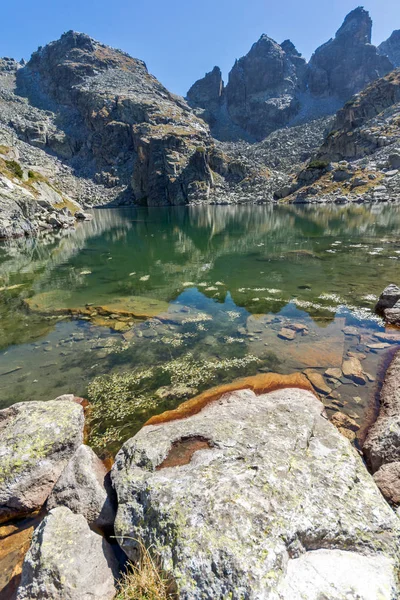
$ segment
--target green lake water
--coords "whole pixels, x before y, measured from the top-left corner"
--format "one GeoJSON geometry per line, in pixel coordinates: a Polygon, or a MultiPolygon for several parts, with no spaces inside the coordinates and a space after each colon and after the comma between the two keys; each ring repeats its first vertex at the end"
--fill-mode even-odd
{"type": "Polygon", "coordinates": [[[0,245],[0,409],[21,400],[48,400],[66,392],[90,397],[95,406],[91,444],[100,452],[114,451],[151,415],[173,407],[201,390],[242,376],[271,371],[285,373],[312,368],[323,374],[328,367],[339,367],[349,351],[362,356],[363,371],[369,375],[366,385],[358,386],[348,379],[326,382],[334,393],[324,401],[330,412],[341,409],[363,424],[373,408],[382,369],[396,343],[375,347],[385,327],[372,310],[381,291],[388,283],[400,280],[400,206],[383,204],[370,206],[248,206],[94,210],[94,219],[56,237],[20,240],[0,245]],[[293,340],[282,339],[280,331],[294,326],[297,332],[293,340]],[[356,327],[355,335],[344,334],[344,327],[356,327]],[[95,379],[104,374],[116,376],[109,381],[95,379]],[[68,307],[81,315],[72,317],[65,314],[68,307]]]}

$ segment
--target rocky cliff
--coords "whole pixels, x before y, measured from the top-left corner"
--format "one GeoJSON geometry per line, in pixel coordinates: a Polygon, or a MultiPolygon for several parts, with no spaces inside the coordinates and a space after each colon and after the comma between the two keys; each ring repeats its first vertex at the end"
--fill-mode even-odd
{"type": "MultiPolygon", "coordinates": [[[[363,89],[367,84],[392,70],[397,56],[398,43],[395,34],[386,42],[387,48],[377,49],[371,42],[372,21],[367,11],[360,7],[348,14],[335,37],[317,49],[308,64],[289,39],[279,44],[264,34],[252,47],[248,54],[236,61],[229,75],[224,97],[220,95],[218,107],[215,103],[215,92],[211,86],[211,74],[195,83],[188,94],[188,100],[192,106],[206,109],[205,119],[210,123],[213,134],[217,137],[226,136],[226,127],[221,130],[220,126],[229,116],[232,126],[232,133],[240,137],[244,137],[233,128],[239,126],[254,139],[260,140],[278,128],[311,120],[334,112],[354,94],[363,89]],[[193,91],[201,92],[199,97],[193,91]],[[226,110],[220,110],[223,103],[226,110]]],[[[219,68],[215,68],[212,73],[218,74],[219,86],[223,89],[219,68]]]]}
{"type": "Polygon", "coordinates": [[[300,202],[334,201],[338,202],[355,201],[377,201],[398,200],[400,192],[400,68],[373,82],[362,91],[349,100],[337,114],[320,148],[300,171],[291,186],[285,189],[282,195],[292,200],[300,202]]]}
{"type": "Polygon", "coordinates": [[[390,37],[379,45],[378,49],[380,53],[388,57],[389,59],[395,67],[400,67],[400,30],[395,30],[390,37]]]}
{"type": "Polygon", "coordinates": [[[388,73],[394,67],[389,59],[379,53],[377,48],[371,44],[372,22],[368,12],[360,7],[348,14],[335,37],[316,50],[309,63],[306,77],[309,90],[312,95],[319,96],[335,96],[345,101],[361,90],[371,81],[388,73]]]}
{"type": "Polygon", "coordinates": [[[72,178],[72,187],[81,187],[82,179],[89,183],[85,192],[85,201],[99,200],[104,189],[103,200],[119,198],[140,204],[153,205],[184,204],[194,201],[207,200],[213,188],[223,185],[226,180],[237,181],[248,172],[230,168],[229,159],[216,151],[207,124],[195,114],[183,99],[172,94],[148,72],[145,63],[122,52],[106,46],[81,33],[69,31],[53,42],[35,52],[26,66],[3,60],[4,77],[0,77],[0,101],[4,109],[0,122],[0,132],[13,136],[13,144],[19,147],[24,143],[62,161],[72,178]]]}

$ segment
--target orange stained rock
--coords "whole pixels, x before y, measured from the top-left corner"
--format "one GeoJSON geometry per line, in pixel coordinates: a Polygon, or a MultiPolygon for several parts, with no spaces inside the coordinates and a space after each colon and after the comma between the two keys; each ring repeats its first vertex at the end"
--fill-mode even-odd
{"type": "Polygon", "coordinates": [[[22,570],[22,566],[26,553],[29,549],[34,529],[40,522],[43,517],[43,513],[39,513],[22,521],[10,524],[0,526],[0,596],[1,600],[14,600],[19,583],[22,570]]]}
{"type": "Polygon", "coordinates": [[[295,373],[288,375],[283,375],[275,373],[266,373],[236,380],[231,383],[214,387],[191,399],[183,403],[176,408],[152,417],[145,424],[145,426],[165,423],[170,421],[183,419],[199,413],[205,406],[221,398],[224,394],[240,390],[250,389],[257,395],[271,392],[282,389],[291,388],[298,388],[309,391],[316,395],[312,386],[306,377],[301,373],[295,373]]]}

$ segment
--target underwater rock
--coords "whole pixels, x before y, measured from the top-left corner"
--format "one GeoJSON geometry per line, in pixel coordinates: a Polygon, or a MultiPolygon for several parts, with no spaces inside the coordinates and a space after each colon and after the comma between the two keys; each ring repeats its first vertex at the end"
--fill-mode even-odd
{"type": "MultiPolygon", "coordinates": [[[[140,319],[145,319],[154,317],[168,310],[168,303],[160,300],[144,297],[136,296],[122,297],[111,299],[105,304],[97,306],[92,304],[81,307],[72,307],[69,301],[71,295],[66,292],[59,290],[52,290],[54,291],[43,292],[25,300],[25,302],[30,310],[42,314],[60,314],[92,317],[94,323],[98,320],[98,315],[103,316],[108,316],[115,315],[114,318],[125,317],[130,317],[140,319]]],[[[129,327],[126,323],[124,326],[129,327]]]]}
{"type": "Polygon", "coordinates": [[[343,361],[342,368],[343,373],[344,377],[353,381],[358,384],[364,385],[366,382],[366,378],[363,372],[362,367],[360,362],[357,358],[353,357],[349,357],[349,358],[343,361]]]}
{"type": "Polygon", "coordinates": [[[278,336],[279,337],[282,339],[290,341],[295,339],[296,337],[296,331],[291,329],[285,328],[283,328],[279,331],[278,336]]]}
{"type": "Polygon", "coordinates": [[[193,600],[235,597],[298,600],[302,598],[340,598],[354,595],[370,600],[380,597],[390,600],[399,594],[395,575],[399,562],[400,525],[396,516],[384,500],[357,453],[326,418],[322,404],[310,391],[298,389],[282,389],[258,396],[247,389],[228,393],[203,406],[201,411],[179,411],[188,418],[175,420],[159,417],[158,424],[146,426],[123,446],[112,469],[112,478],[118,497],[118,509],[115,527],[118,541],[130,558],[136,558],[139,538],[160,557],[161,567],[175,581],[178,599],[193,600]],[[177,466],[164,465],[172,447],[185,441],[199,449],[177,466]]]}
{"type": "Polygon", "coordinates": [[[43,505],[67,463],[83,440],[84,416],[82,406],[73,401],[56,399],[51,401],[43,402],[36,401],[22,402],[0,411],[0,522],[35,511],[43,505]]]}
{"type": "Polygon", "coordinates": [[[322,374],[318,372],[311,369],[307,369],[303,372],[307,377],[317,392],[322,394],[329,395],[332,390],[327,384],[322,374]]]}
{"type": "Polygon", "coordinates": [[[17,594],[17,600],[42,600],[46,598],[53,600],[111,600],[116,594],[114,580],[118,572],[118,564],[110,544],[99,535],[91,531],[84,517],[73,513],[67,507],[57,507],[50,512],[34,532],[31,546],[27,554],[23,565],[21,581],[17,594]]]}

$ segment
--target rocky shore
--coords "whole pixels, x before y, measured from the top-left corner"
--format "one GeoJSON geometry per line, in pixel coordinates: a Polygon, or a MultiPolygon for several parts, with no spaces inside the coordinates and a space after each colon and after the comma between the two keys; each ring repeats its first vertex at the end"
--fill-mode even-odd
{"type": "MultiPolygon", "coordinates": [[[[325,394],[324,379],[312,370],[285,376],[267,373],[208,390],[172,410],[153,417],[136,435],[123,444],[113,463],[101,461],[86,443],[85,413],[91,409],[86,401],[68,394],[47,402],[22,402],[0,411],[0,559],[4,595],[18,599],[50,598],[62,600],[125,598],[128,573],[149,547],[165,586],[165,598],[261,598],[277,600],[316,600],[321,597],[395,600],[400,593],[398,581],[400,528],[395,510],[400,506],[398,438],[400,364],[398,350],[387,372],[380,398],[381,407],[377,421],[370,429],[362,448],[366,464],[352,443],[352,433],[360,427],[347,415],[337,411],[329,419],[318,393],[325,394]]],[[[399,290],[392,284],[381,296],[377,310],[393,305],[399,290]]],[[[356,378],[356,358],[349,357],[339,375],[356,378]]],[[[334,367],[325,377],[336,378],[334,367]]]]}

